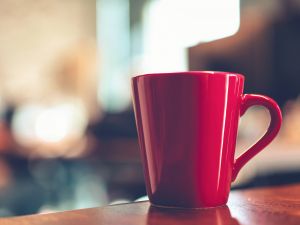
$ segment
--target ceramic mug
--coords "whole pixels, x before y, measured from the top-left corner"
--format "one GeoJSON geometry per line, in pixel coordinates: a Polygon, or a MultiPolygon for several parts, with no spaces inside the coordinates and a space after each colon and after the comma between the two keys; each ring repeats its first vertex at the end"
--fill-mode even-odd
{"type": "Polygon", "coordinates": [[[275,137],[280,129],[282,118],[280,108],[273,99],[262,95],[243,94],[244,82],[244,76],[236,73],[207,71],[195,71],[191,72],[184,72],[149,74],[132,77],[133,103],[134,107],[147,191],[150,202],[155,206],[191,208],[213,207],[226,204],[229,195],[231,183],[236,177],[241,168],[252,158],[269,144],[275,137]],[[258,105],[266,107],[270,113],[271,119],[269,128],[261,139],[236,159],[234,159],[239,118],[243,115],[246,110],[253,105],[258,105]]]}

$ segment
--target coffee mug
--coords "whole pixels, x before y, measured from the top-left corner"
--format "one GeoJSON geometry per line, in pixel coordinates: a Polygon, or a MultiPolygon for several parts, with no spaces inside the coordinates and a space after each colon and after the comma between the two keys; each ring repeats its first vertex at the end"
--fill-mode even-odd
{"type": "Polygon", "coordinates": [[[270,143],[275,137],[280,129],[282,118],[280,109],[276,102],[270,98],[262,95],[248,94],[243,94],[244,76],[236,73],[207,71],[195,71],[191,72],[183,72],[148,74],[132,77],[133,102],[144,171],[146,187],[150,202],[154,206],[188,208],[199,208],[220,206],[227,203],[230,190],[231,182],[235,180],[240,169],[252,158],[270,143]],[[236,159],[234,158],[239,118],[252,105],[258,105],[266,107],[270,113],[271,119],[269,128],[261,139],[236,159]]]}

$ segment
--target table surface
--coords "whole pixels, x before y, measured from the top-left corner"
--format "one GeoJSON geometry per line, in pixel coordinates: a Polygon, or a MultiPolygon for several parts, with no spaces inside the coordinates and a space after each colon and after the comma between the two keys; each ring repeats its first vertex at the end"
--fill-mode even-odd
{"type": "Polygon", "coordinates": [[[149,202],[142,202],[87,209],[70,211],[48,214],[26,216],[0,219],[0,225],[52,225],[56,224],[61,225],[101,225],[105,224],[112,225],[158,225],[162,224],[167,225],[184,225],[207,224],[211,225],[215,224],[220,225],[244,225],[251,224],[256,225],[260,224],[267,225],[277,225],[300,224],[300,184],[286,186],[255,189],[240,191],[232,191],[229,200],[228,205],[216,208],[196,210],[161,209],[150,206],[149,202]]]}

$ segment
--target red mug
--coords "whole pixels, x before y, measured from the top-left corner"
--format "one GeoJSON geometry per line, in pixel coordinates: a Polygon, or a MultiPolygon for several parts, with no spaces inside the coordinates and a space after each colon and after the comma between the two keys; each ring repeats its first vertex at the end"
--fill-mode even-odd
{"type": "Polygon", "coordinates": [[[252,158],[270,143],[275,137],[280,129],[282,118],[280,109],[274,100],[266,96],[250,94],[243,94],[244,76],[236,73],[207,71],[195,71],[191,72],[184,72],[149,74],[141,75],[132,78],[133,102],[145,177],[146,187],[150,202],[153,206],[191,208],[216,207],[227,203],[230,190],[231,182],[235,180],[240,169],[252,158]],[[269,110],[271,118],[269,128],[261,139],[236,159],[234,159],[239,118],[252,105],[260,105],[265,107],[269,110]]]}

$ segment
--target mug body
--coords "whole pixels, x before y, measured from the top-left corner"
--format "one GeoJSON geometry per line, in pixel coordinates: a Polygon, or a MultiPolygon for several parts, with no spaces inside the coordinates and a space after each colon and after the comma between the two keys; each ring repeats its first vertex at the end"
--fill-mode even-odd
{"type": "Polygon", "coordinates": [[[238,74],[222,72],[196,71],[192,72],[149,74],[132,77],[132,86],[134,107],[147,191],[150,202],[157,206],[191,208],[213,207],[223,205],[227,203],[231,183],[238,124],[240,112],[241,97],[243,93],[244,77],[238,74]]]}

